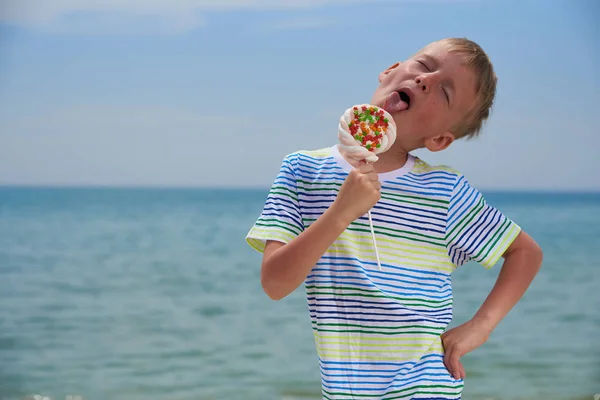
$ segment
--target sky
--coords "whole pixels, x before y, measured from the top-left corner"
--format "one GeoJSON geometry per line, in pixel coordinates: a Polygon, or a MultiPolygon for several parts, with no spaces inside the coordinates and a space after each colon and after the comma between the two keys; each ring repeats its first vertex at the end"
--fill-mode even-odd
{"type": "Polygon", "coordinates": [[[480,43],[493,61],[499,79],[496,105],[480,139],[457,142],[440,154],[419,150],[413,153],[430,163],[450,165],[464,173],[473,185],[485,190],[600,190],[600,27],[600,3],[593,0],[546,1],[260,0],[4,0],[0,6],[0,185],[210,187],[270,187],[286,154],[303,149],[316,149],[336,144],[338,117],[351,105],[370,102],[380,72],[436,39],[453,36],[466,37],[480,43]]]}

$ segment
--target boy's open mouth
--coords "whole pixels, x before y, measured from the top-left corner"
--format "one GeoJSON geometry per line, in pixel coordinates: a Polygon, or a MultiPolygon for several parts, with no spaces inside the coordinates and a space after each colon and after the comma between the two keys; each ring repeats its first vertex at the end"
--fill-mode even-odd
{"type": "Polygon", "coordinates": [[[394,112],[405,111],[409,109],[411,104],[411,98],[410,93],[406,90],[402,89],[397,91],[392,92],[387,98],[383,107],[386,111],[391,113],[394,112]]]}
{"type": "Polygon", "coordinates": [[[405,102],[407,105],[407,111],[410,107],[410,104],[411,100],[408,94],[404,91],[398,91],[401,100],[405,102]]]}

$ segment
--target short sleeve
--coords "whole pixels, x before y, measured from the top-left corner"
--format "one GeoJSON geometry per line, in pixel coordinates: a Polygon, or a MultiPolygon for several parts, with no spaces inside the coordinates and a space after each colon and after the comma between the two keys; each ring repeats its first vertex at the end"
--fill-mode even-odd
{"type": "Polygon", "coordinates": [[[271,187],[263,209],[260,215],[246,236],[246,241],[251,247],[260,252],[264,251],[267,240],[280,241],[278,242],[288,243],[300,234],[304,229],[298,199],[298,194],[294,169],[294,159],[293,155],[288,155],[284,159],[281,165],[280,170],[271,187]]]}
{"type": "Polygon", "coordinates": [[[446,234],[446,242],[448,253],[455,265],[460,266],[470,261],[475,261],[487,268],[491,268],[497,263],[504,253],[520,232],[521,228],[504,215],[497,209],[488,204],[481,193],[470,185],[464,176],[459,176],[452,192],[447,215],[446,234]]]}

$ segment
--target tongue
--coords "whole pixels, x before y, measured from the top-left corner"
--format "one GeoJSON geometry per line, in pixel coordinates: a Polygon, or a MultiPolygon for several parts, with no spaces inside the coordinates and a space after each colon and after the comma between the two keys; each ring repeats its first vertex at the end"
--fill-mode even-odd
{"type": "Polygon", "coordinates": [[[401,100],[399,93],[395,91],[390,94],[387,98],[385,104],[383,108],[389,113],[403,111],[408,109],[408,104],[401,100]]]}

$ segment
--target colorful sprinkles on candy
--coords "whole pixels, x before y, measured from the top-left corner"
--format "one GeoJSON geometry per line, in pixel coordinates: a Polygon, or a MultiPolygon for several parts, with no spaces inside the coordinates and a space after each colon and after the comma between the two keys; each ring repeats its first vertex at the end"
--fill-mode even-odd
{"type": "Polygon", "coordinates": [[[375,149],[380,148],[382,140],[389,126],[389,120],[384,117],[384,111],[374,106],[369,107],[363,106],[359,108],[355,106],[353,109],[354,116],[348,125],[351,134],[361,145],[370,151],[375,151],[375,149]]]}

